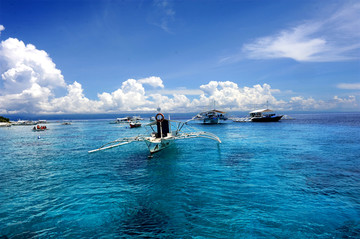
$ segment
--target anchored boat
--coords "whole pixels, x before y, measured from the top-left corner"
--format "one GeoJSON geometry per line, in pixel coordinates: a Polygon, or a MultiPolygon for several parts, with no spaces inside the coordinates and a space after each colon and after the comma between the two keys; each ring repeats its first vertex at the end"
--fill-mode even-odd
{"type": "Polygon", "coordinates": [[[130,124],[130,128],[136,128],[141,127],[142,124],[139,122],[130,122],[129,126],[130,124]]]}
{"type": "Polygon", "coordinates": [[[276,114],[273,110],[267,109],[259,109],[261,110],[256,110],[249,113],[250,115],[250,120],[253,122],[276,122],[280,120],[283,116],[284,115],[276,115],[276,114]]]}
{"type": "Polygon", "coordinates": [[[202,131],[197,132],[193,132],[189,131],[189,127],[184,122],[166,119],[162,113],[158,113],[155,118],[156,120],[144,126],[149,134],[147,135],[141,135],[133,137],[127,137],[118,139],[108,143],[99,148],[87,152],[91,153],[108,149],[116,147],[138,141],[144,141],[150,153],[150,157],[155,153],[160,151],[168,147],[173,144],[175,140],[183,139],[198,138],[206,138],[214,140],[221,144],[221,140],[215,135],[211,133],[202,131]]]}
{"type": "Polygon", "coordinates": [[[110,122],[110,124],[118,124],[127,123],[135,121],[143,120],[144,119],[139,116],[125,116],[127,117],[119,118],[118,118],[114,121],[110,122]]]}
{"type": "Polygon", "coordinates": [[[220,120],[224,120],[224,121],[228,119],[225,112],[214,109],[207,111],[198,113],[198,114],[191,119],[192,120],[199,120],[203,121],[204,124],[218,124],[222,121],[220,120]]]}
{"type": "Polygon", "coordinates": [[[35,131],[44,131],[48,129],[46,126],[42,126],[38,125],[36,127],[34,126],[32,130],[35,131]]]}

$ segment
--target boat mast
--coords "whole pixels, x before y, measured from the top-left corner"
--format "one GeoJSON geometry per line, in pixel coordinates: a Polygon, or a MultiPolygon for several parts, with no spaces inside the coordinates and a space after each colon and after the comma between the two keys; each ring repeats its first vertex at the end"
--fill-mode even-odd
{"type": "Polygon", "coordinates": [[[159,122],[160,129],[161,139],[163,138],[162,127],[162,122],[159,122]]]}

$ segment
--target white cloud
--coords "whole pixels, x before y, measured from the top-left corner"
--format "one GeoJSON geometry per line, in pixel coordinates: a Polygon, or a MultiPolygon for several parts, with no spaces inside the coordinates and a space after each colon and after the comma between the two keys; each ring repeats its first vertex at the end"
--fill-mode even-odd
{"type": "MultiPolygon", "coordinates": [[[[235,111],[252,110],[259,107],[264,107],[268,101],[271,107],[280,110],[305,110],[318,109],[323,110],[340,108],[353,109],[358,106],[355,96],[350,96],[346,98],[335,97],[329,101],[317,100],[310,98],[306,99],[300,96],[293,97],[288,101],[276,99],[273,94],[283,93],[279,90],[273,88],[268,84],[240,87],[237,83],[230,81],[211,81],[207,84],[202,85],[197,89],[191,89],[181,88],[173,90],[166,89],[161,78],[156,76],[140,79],[129,79],[123,82],[120,88],[113,91],[99,94],[97,99],[87,99],[81,84],[77,81],[67,86],[61,73],[47,53],[30,44],[25,45],[22,41],[12,38],[0,42],[0,72],[2,79],[0,86],[0,113],[33,113],[37,114],[44,113],[104,113],[128,111],[148,111],[153,112],[159,106],[166,112],[189,112],[200,111],[206,108],[212,107],[214,100],[217,108],[235,111]],[[56,88],[64,88],[68,90],[65,96],[56,96],[56,88]],[[152,90],[146,91],[145,84],[155,88],[162,88],[158,91],[152,90]],[[187,95],[196,96],[190,99],[187,95]]],[[[338,87],[349,88],[349,85],[340,84],[338,87]]],[[[359,84],[349,84],[353,88],[357,88],[359,84]]]]}
{"type": "Polygon", "coordinates": [[[333,100],[340,103],[351,103],[356,104],[356,100],[355,96],[350,96],[347,98],[341,98],[337,96],[334,96],[333,100]]]}
{"type": "Polygon", "coordinates": [[[160,77],[151,76],[151,77],[140,79],[137,81],[142,84],[147,84],[155,88],[159,87],[160,88],[164,88],[163,82],[160,77]]]}
{"type": "Polygon", "coordinates": [[[153,94],[149,95],[149,98],[155,107],[150,111],[154,111],[159,105],[163,111],[172,112],[189,112],[189,109],[193,109],[191,103],[190,99],[188,99],[185,95],[177,94],[172,95],[172,97],[166,96],[159,94],[153,94]]]}
{"type": "Polygon", "coordinates": [[[153,2],[153,6],[154,6],[153,10],[149,16],[149,19],[150,23],[161,28],[163,30],[169,33],[171,33],[171,31],[169,25],[173,20],[174,22],[175,15],[175,11],[172,5],[174,3],[167,0],[154,0],[153,2]]]}
{"type": "Polygon", "coordinates": [[[326,51],[327,46],[326,40],[319,38],[310,38],[308,35],[314,32],[313,26],[303,25],[288,31],[284,31],[277,35],[268,37],[261,38],[257,40],[253,43],[244,45],[243,49],[248,52],[248,57],[258,59],[265,58],[291,58],[298,61],[314,61],[319,60],[323,57],[319,55],[326,51]]]}
{"type": "Polygon", "coordinates": [[[67,113],[72,113],[76,112],[83,113],[99,113],[102,111],[99,111],[100,102],[91,100],[85,97],[81,84],[75,81],[73,84],[67,86],[67,90],[68,92],[66,96],[58,98],[54,98],[49,101],[49,107],[46,112],[67,113]]]}
{"type": "Polygon", "coordinates": [[[1,36],[1,32],[5,30],[5,27],[2,25],[0,25],[0,34],[1,36]]]}
{"type": "Polygon", "coordinates": [[[0,43],[0,72],[2,80],[2,88],[0,88],[0,108],[4,109],[8,112],[18,112],[37,113],[47,109],[49,105],[47,105],[49,97],[53,97],[53,90],[58,87],[66,87],[65,82],[60,70],[57,69],[56,66],[45,51],[38,50],[31,44],[25,45],[24,42],[14,38],[8,38],[8,39],[0,43]]]}
{"type": "Polygon", "coordinates": [[[266,84],[262,85],[255,85],[252,87],[239,87],[236,83],[228,81],[223,82],[219,81],[212,81],[207,84],[199,87],[205,92],[199,99],[193,100],[193,105],[198,107],[211,106],[214,101],[218,106],[226,109],[227,110],[250,110],[259,105],[265,106],[267,102],[272,105],[280,105],[284,102],[276,99],[272,96],[271,89],[270,85],[266,84]]]}
{"type": "Polygon", "coordinates": [[[337,88],[341,89],[350,90],[360,90],[360,83],[341,83],[337,85],[337,88]]]}
{"type": "Polygon", "coordinates": [[[292,97],[288,104],[289,108],[289,110],[320,110],[345,109],[351,109],[353,110],[358,108],[358,104],[355,96],[349,96],[346,98],[341,98],[337,96],[334,96],[333,99],[327,101],[321,100],[316,100],[311,97],[306,99],[304,97],[298,96],[296,97],[292,97]]]}
{"type": "Polygon", "coordinates": [[[145,90],[142,84],[134,79],[128,79],[127,81],[123,82],[121,88],[111,93],[107,93],[97,94],[103,107],[109,111],[129,111],[133,110],[140,111],[144,111],[148,110],[150,103],[147,99],[145,95],[145,90]]]}
{"type": "Polygon", "coordinates": [[[360,29],[360,3],[356,2],[350,4],[346,4],[333,13],[319,20],[308,21],[291,29],[284,30],[274,35],[258,38],[252,43],[244,44],[243,51],[249,58],[260,59],[285,58],[290,58],[297,61],[316,62],[323,62],[342,61],[359,59],[360,41],[360,33],[354,29],[360,29]]]}
{"type": "Polygon", "coordinates": [[[59,70],[45,51],[39,50],[33,45],[29,44],[25,45],[24,42],[14,38],[9,38],[6,40],[1,42],[0,47],[0,70],[5,92],[15,93],[19,93],[36,83],[42,87],[53,89],[57,87],[66,87],[65,82],[60,70],[59,70]]]}
{"type": "Polygon", "coordinates": [[[278,94],[282,93],[280,89],[272,89],[270,90],[272,94],[278,94]]]}
{"type": "Polygon", "coordinates": [[[188,89],[185,87],[179,87],[175,89],[165,89],[152,91],[148,91],[148,93],[153,94],[171,95],[195,95],[193,96],[204,94],[204,92],[200,89],[188,89]]]}

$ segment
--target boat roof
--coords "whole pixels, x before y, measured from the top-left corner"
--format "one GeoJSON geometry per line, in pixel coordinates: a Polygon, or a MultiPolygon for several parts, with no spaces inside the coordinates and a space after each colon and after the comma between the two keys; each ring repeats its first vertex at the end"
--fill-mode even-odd
{"type": "Polygon", "coordinates": [[[252,113],[258,113],[269,112],[273,112],[273,110],[269,109],[258,109],[260,110],[256,110],[249,112],[252,113]]]}

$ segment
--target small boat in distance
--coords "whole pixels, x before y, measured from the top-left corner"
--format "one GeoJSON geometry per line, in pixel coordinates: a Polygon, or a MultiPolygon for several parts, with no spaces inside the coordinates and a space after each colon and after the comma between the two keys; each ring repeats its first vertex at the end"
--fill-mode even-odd
{"type": "Polygon", "coordinates": [[[280,120],[283,116],[284,115],[276,115],[276,114],[273,110],[269,109],[262,109],[258,110],[252,111],[248,114],[250,115],[250,120],[253,122],[276,122],[280,120]]]}
{"type": "Polygon", "coordinates": [[[45,126],[36,125],[38,126],[34,126],[32,130],[35,131],[43,131],[47,130],[47,127],[45,126]]]}
{"type": "Polygon", "coordinates": [[[25,121],[26,120],[21,120],[19,119],[18,121],[12,122],[12,125],[15,126],[22,126],[27,125],[25,126],[31,125],[35,125],[38,123],[29,120],[25,121]]]}
{"type": "Polygon", "coordinates": [[[137,121],[135,122],[130,122],[130,128],[136,128],[141,127],[141,123],[137,121]]]}
{"type": "Polygon", "coordinates": [[[128,123],[134,121],[139,121],[144,119],[139,116],[125,116],[127,117],[119,118],[118,118],[114,121],[110,122],[110,124],[115,124],[128,123]]]}

